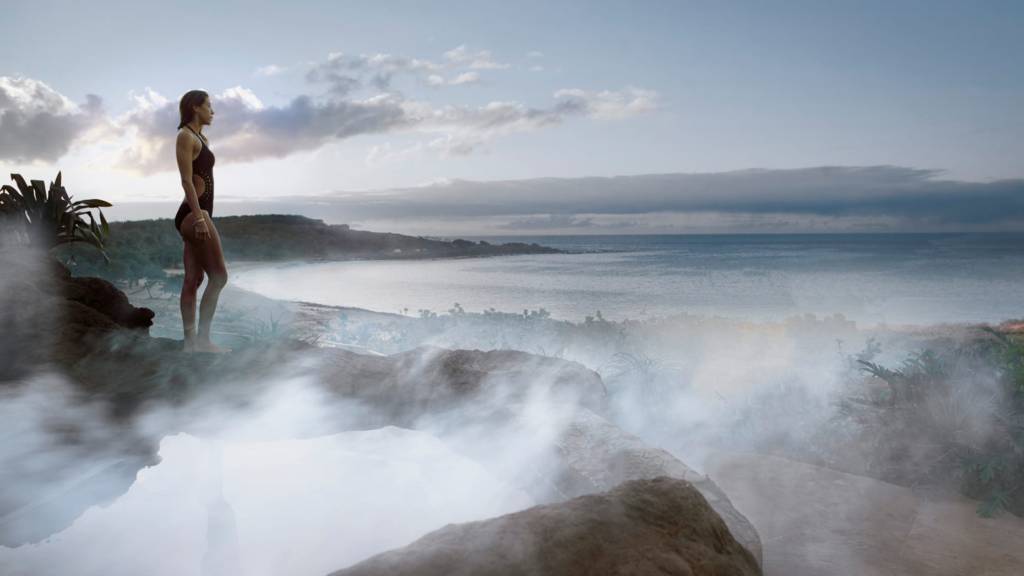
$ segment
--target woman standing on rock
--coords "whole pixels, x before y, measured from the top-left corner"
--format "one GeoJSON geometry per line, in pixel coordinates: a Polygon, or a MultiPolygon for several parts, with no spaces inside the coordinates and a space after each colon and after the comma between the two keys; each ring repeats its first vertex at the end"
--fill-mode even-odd
{"type": "Polygon", "coordinates": [[[184,352],[227,352],[231,350],[214,345],[210,339],[210,328],[220,293],[227,282],[228,277],[219,235],[211,219],[213,208],[213,167],[215,159],[201,128],[211,123],[214,115],[207,92],[200,90],[192,90],[183,95],[179,105],[180,121],[175,145],[177,162],[185,195],[174,220],[175,226],[184,241],[184,278],[180,298],[180,304],[184,333],[184,352]],[[196,304],[198,289],[203,280],[204,270],[209,279],[201,301],[198,334],[195,327],[196,304]]]}

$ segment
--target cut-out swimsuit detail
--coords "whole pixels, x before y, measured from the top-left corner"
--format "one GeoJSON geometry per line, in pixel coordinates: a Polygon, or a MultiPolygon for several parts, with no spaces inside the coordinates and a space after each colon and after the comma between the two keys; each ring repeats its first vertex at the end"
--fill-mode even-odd
{"type": "MultiPolygon", "coordinates": [[[[192,173],[202,177],[205,183],[205,192],[198,197],[199,207],[205,209],[212,217],[213,211],[213,195],[214,191],[212,170],[215,160],[213,153],[208,147],[204,139],[188,126],[185,126],[199,138],[202,143],[201,153],[192,162],[192,173]]],[[[191,211],[187,201],[183,199],[175,217],[175,227],[180,231],[181,224],[184,219],[191,211]]]]}

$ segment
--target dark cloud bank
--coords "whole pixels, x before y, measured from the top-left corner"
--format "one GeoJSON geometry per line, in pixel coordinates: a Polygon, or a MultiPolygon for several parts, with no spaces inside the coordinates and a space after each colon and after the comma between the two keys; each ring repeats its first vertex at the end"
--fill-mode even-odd
{"type": "Polygon", "coordinates": [[[783,222],[782,228],[799,231],[801,224],[818,218],[858,222],[864,230],[915,231],[929,229],[987,231],[1024,231],[1024,179],[985,182],[966,182],[938,179],[939,171],[892,166],[843,167],[826,166],[784,170],[754,169],[716,173],[687,173],[575,178],[544,178],[485,182],[458,180],[429,186],[360,193],[341,192],[329,195],[280,197],[274,200],[282,206],[314,206],[323,219],[342,221],[374,220],[473,219],[504,217],[503,230],[539,231],[560,228],[633,230],[658,214],[713,215],[723,221],[745,219],[765,225],[783,222]]]}

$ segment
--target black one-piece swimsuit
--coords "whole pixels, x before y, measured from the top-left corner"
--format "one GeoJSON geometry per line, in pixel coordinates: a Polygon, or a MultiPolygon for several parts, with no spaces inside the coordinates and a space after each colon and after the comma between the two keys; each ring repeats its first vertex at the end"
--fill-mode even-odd
{"type": "MultiPolygon", "coordinates": [[[[197,198],[200,208],[206,210],[212,217],[213,211],[213,195],[214,191],[212,170],[215,160],[213,153],[206,145],[206,141],[187,125],[186,127],[199,137],[202,143],[201,153],[192,161],[192,173],[201,176],[205,183],[205,192],[197,198]]],[[[192,211],[186,200],[182,201],[175,217],[175,227],[180,232],[181,222],[192,211]]]]}

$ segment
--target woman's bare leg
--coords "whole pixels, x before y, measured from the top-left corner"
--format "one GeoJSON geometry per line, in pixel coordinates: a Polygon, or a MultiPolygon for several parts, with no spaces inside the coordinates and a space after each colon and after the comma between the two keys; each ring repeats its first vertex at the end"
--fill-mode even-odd
{"type": "Polygon", "coordinates": [[[187,352],[192,352],[194,348],[196,333],[195,321],[197,293],[204,276],[200,255],[192,248],[192,243],[187,240],[183,241],[184,249],[183,259],[185,272],[181,291],[180,304],[184,335],[183,349],[187,352]]]}
{"type": "Polygon", "coordinates": [[[229,350],[212,344],[210,337],[210,329],[220,293],[227,282],[228,276],[220,242],[219,233],[211,223],[209,237],[202,241],[200,246],[204,253],[203,258],[208,279],[207,285],[204,291],[200,305],[200,315],[197,338],[197,349],[215,352],[225,351],[229,350]]]}
{"type": "Polygon", "coordinates": [[[207,238],[200,240],[196,238],[192,225],[193,218],[191,214],[187,215],[182,224],[183,235],[191,245],[192,252],[196,254],[208,278],[208,282],[200,303],[198,329],[194,346],[194,351],[217,352],[228,352],[230,348],[224,348],[214,345],[210,339],[210,330],[213,317],[221,291],[226,284],[228,278],[218,231],[212,223],[207,211],[203,210],[209,223],[208,229],[210,233],[207,238]]]}

